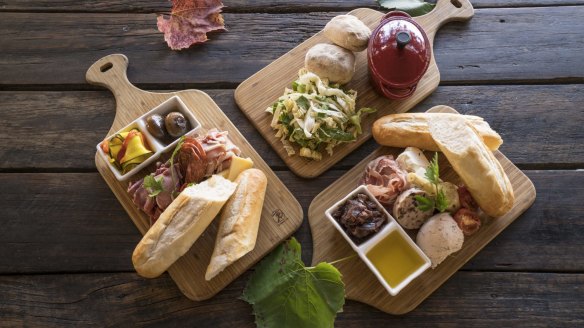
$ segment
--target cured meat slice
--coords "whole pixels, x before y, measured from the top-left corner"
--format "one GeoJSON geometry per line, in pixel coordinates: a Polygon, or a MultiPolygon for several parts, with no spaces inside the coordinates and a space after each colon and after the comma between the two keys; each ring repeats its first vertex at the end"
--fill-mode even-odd
{"type": "Polygon", "coordinates": [[[368,189],[384,207],[391,210],[394,203],[399,194],[404,190],[408,188],[407,173],[399,167],[397,163],[391,155],[384,155],[375,159],[368,164],[360,183],[367,185],[368,189]]]}

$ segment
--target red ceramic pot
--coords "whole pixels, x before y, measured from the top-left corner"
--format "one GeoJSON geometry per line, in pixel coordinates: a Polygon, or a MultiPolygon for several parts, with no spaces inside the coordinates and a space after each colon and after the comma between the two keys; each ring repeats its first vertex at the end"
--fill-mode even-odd
{"type": "Polygon", "coordinates": [[[373,31],[368,44],[368,64],[371,81],[377,92],[390,99],[405,99],[413,94],[418,83],[427,70],[431,59],[431,47],[426,34],[420,25],[413,20],[406,12],[394,11],[385,15],[377,28],[373,31]]]}

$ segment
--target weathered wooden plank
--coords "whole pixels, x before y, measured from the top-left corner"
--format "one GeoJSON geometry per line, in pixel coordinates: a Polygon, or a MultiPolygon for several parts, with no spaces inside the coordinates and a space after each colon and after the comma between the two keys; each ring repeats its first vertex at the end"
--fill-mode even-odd
{"type": "MultiPolygon", "coordinates": [[[[141,237],[118,202],[97,173],[58,173],[32,174],[9,173],[0,175],[0,195],[3,210],[0,218],[0,273],[77,272],[106,272],[133,271],[131,253],[141,237]]],[[[579,218],[581,213],[581,204],[573,200],[584,198],[584,171],[525,171],[535,184],[538,194],[534,205],[463,268],[473,270],[495,270],[584,271],[584,257],[580,254],[584,247],[584,226],[579,218]]],[[[297,177],[291,173],[280,171],[278,175],[298,199],[306,213],[312,198],[339,177],[344,171],[331,171],[316,179],[308,181],[297,177]]],[[[303,259],[309,264],[312,257],[312,239],[308,223],[304,223],[295,235],[303,245],[303,259]]]]}
{"type": "MultiPolygon", "coordinates": [[[[228,32],[212,34],[210,42],[185,51],[171,51],[164,42],[162,34],[157,31],[154,14],[47,13],[40,16],[34,13],[0,13],[0,48],[4,52],[0,62],[0,83],[15,88],[28,84],[37,85],[72,84],[85,86],[84,73],[93,62],[104,55],[121,52],[130,57],[131,67],[129,75],[132,82],[153,87],[164,85],[207,85],[212,84],[233,85],[240,82],[321,29],[328,20],[337,13],[320,12],[295,14],[225,14],[228,32]]],[[[584,6],[496,9],[479,9],[469,23],[452,23],[442,29],[435,40],[436,58],[444,83],[518,82],[533,81],[584,81],[584,67],[581,63],[583,28],[584,6]]]]}
{"type": "MultiPolygon", "coordinates": [[[[129,0],[113,1],[68,0],[6,0],[0,2],[0,11],[27,11],[50,12],[133,12],[148,13],[169,11],[170,3],[164,0],[154,1],[143,0],[133,1],[129,0]]],[[[282,1],[236,0],[224,1],[227,6],[224,11],[229,12],[286,12],[299,11],[303,12],[310,11],[347,11],[355,8],[366,7],[376,9],[380,8],[374,0],[365,1],[359,0],[300,0],[292,1],[288,0],[282,1]]],[[[474,8],[497,7],[555,6],[575,5],[584,4],[583,0],[472,0],[474,8]]]]}
{"type": "MultiPolygon", "coordinates": [[[[251,307],[239,298],[249,276],[244,275],[213,298],[204,302],[193,302],[184,297],[166,274],[159,278],[147,280],[130,273],[94,274],[7,276],[0,277],[0,318],[4,326],[169,326],[226,327],[254,327],[251,307]]],[[[447,282],[415,310],[404,316],[392,316],[356,302],[348,301],[336,319],[335,327],[374,327],[399,325],[408,327],[447,326],[475,327],[512,326],[541,327],[578,326],[584,324],[584,294],[580,288],[584,283],[584,274],[469,272],[458,272],[447,282]]]]}
{"type": "MultiPolygon", "coordinates": [[[[514,163],[530,168],[551,167],[581,167],[584,162],[584,148],[580,147],[584,134],[581,124],[584,119],[584,94],[581,90],[581,85],[530,85],[520,86],[442,86],[432,95],[416,107],[413,111],[424,111],[435,105],[444,104],[456,108],[459,112],[483,116],[506,140],[501,149],[514,163]]],[[[62,169],[91,170],[95,168],[93,156],[96,144],[105,137],[113,121],[115,104],[112,95],[107,91],[100,92],[86,91],[68,91],[64,92],[0,92],[0,141],[0,168],[9,170],[62,169]]],[[[284,168],[284,163],[240,111],[234,102],[232,90],[206,90],[267,162],[273,167],[284,168]]],[[[377,147],[375,141],[371,140],[338,164],[337,168],[351,167],[377,147]]]]}

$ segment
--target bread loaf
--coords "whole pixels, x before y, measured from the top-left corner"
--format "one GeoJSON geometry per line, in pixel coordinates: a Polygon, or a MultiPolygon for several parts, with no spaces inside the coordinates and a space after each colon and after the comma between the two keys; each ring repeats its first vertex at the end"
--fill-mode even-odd
{"type": "Polygon", "coordinates": [[[242,257],[249,252],[254,249],[258,231],[267,183],[267,179],[264,173],[257,169],[247,169],[240,174],[235,181],[237,183],[237,187],[234,193],[225,206],[221,213],[217,236],[213,253],[211,260],[205,275],[205,280],[210,280],[231,264],[242,257]]]}
{"type": "Polygon", "coordinates": [[[375,121],[372,130],[373,136],[378,143],[385,146],[405,148],[411,146],[426,150],[437,151],[439,150],[428,129],[428,122],[436,118],[453,117],[463,117],[470,122],[490,150],[497,150],[503,142],[499,134],[490,128],[489,124],[480,117],[476,116],[445,113],[405,113],[401,114],[392,114],[384,116],[375,121]]]}
{"type": "Polygon", "coordinates": [[[428,121],[429,133],[464,183],[482,210],[490,216],[497,217],[506,213],[512,208],[514,201],[514,194],[512,186],[507,176],[499,162],[483,142],[478,133],[471,123],[462,116],[458,115],[442,115],[428,121]]]}
{"type": "Polygon", "coordinates": [[[218,175],[213,175],[212,177],[196,185],[184,189],[180,194],[168,207],[143,237],[137,246],[132,257],[133,264],[138,274],[147,278],[154,278],[166,271],[173,263],[187,252],[203,232],[217,215],[225,203],[234,192],[236,184],[218,175]]]}

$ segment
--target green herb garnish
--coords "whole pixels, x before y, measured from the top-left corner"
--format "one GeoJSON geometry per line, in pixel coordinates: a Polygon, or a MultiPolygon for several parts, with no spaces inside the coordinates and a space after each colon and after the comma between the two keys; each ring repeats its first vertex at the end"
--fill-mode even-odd
{"type": "Polygon", "coordinates": [[[433,198],[426,198],[426,197],[418,195],[414,197],[418,204],[418,208],[422,211],[426,211],[433,210],[435,206],[435,203],[433,198]]]}
{"type": "Polygon", "coordinates": [[[301,246],[294,238],[282,244],[259,264],[248,282],[241,298],[251,304],[255,313],[257,327],[276,327],[280,328],[295,327],[333,327],[335,316],[343,308],[345,290],[340,273],[332,264],[323,262],[313,267],[306,267],[301,259],[301,246]]]}
{"type": "Polygon", "coordinates": [[[175,185],[179,182],[176,180],[174,166],[174,159],[176,155],[177,155],[185,140],[185,136],[184,135],[179,138],[179,139],[177,144],[168,162],[170,164],[171,176],[172,180],[175,185]]]}
{"type": "Polygon", "coordinates": [[[147,175],[144,179],[143,183],[143,187],[149,192],[149,197],[155,197],[163,191],[164,191],[164,188],[162,183],[163,179],[163,177],[159,177],[157,178],[151,175],[147,175]]]}
{"type": "Polygon", "coordinates": [[[440,212],[444,212],[448,207],[448,201],[443,191],[440,187],[441,180],[440,179],[439,174],[438,153],[435,153],[434,157],[426,169],[425,176],[429,182],[433,184],[434,186],[436,196],[433,198],[429,198],[421,196],[416,196],[415,198],[418,203],[418,208],[423,211],[427,211],[436,208],[440,212]]]}

